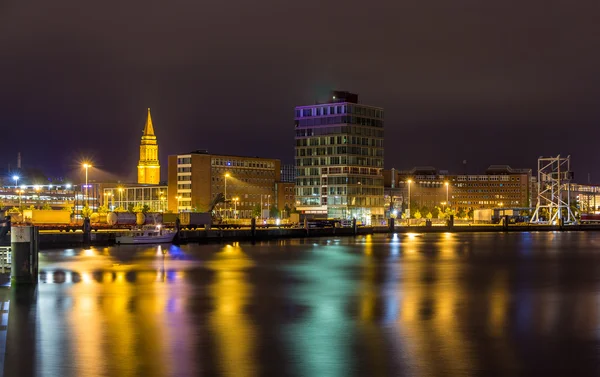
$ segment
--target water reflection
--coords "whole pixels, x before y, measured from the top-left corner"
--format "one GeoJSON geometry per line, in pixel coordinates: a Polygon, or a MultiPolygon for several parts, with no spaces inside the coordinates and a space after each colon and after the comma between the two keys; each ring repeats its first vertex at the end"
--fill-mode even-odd
{"type": "Polygon", "coordinates": [[[6,345],[4,376],[265,376],[377,376],[400,375],[433,376],[462,375],[598,375],[600,339],[599,311],[600,295],[600,234],[419,234],[402,235],[372,235],[353,238],[330,238],[222,245],[56,250],[42,254],[39,286],[32,290],[0,290],[1,311],[0,342],[6,345]]]}
{"type": "Polygon", "coordinates": [[[254,361],[255,356],[253,343],[256,339],[252,324],[247,317],[245,309],[254,293],[251,287],[246,281],[246,270],[255,264],[244,252],[238,243],[224,247],[207,266],[215,271],[214,279],[210,288],[210,295],[214,303],[215,308],[209,317],[209,324],[214,334],[217,351],[218,367],[221,374],[225,376],[234,376],[249,377],[258,375],[254,361]]]}

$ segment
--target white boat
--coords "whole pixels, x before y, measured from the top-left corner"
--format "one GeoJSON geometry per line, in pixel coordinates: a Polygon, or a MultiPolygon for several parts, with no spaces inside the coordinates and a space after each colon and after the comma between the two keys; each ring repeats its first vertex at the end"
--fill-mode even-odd
{"type": "Polygon", "coordinates": [[[164,229],[161,225],[146,225],[139,228],[136,228],[122,234],[118,234],[115,239],[117,244],[150,244],[171,243],[177,233],[173,230],[164,229]]]}

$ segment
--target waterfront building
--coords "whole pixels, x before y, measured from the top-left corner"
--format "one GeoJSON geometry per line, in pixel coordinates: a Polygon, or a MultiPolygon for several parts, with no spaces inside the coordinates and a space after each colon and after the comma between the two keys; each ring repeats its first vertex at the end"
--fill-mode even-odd
{"type": "Polygon", "coordinates": [[[89,208],[95,212],[100,204],[98,199],[99,185],[90,183],[87,187],[84,185],[73,185],[69,184],[31,185],[5,186],[0,188],[0,210],[4,211],[14,208],[28,208],[61,210],[66,209],[72,210],[76,217],[80,217],[81,212],[87,201],[89,208]]]}
{"type": "Polygon", "coordinates": [[[568,191],[571,196],[571,203],[575,203],[578,207],[581,213],[592,214],[596,214],[600,212],[600,185],[571,183],[568,191]]]}
{"type": "Polygon", "coordinates": [[[347,92],[334,91],[327,102],[314,105],[296,107],[295,111],[296,145],[295,149],[296,179],[296,207],[304,217],[324,217],[342,219],[354,218],[366,224],[384,221],[384,187],[382,171],[384,164],[384,113],[383,108],[359,104],[358,95],[347,92]]]}
{"type": "Polygon", "coordinates": [[[478,209],[507,208],[518,208],[527,209],[535,205],[531,200],[532,196],[531,191],[532,169],[514,169],[507,165],[492,165],[483,174],[473,175],[462,175],[450,174],[446,171],[439,171],[433,167],[416,167],[409,171],[394,171],[388,170],[384,172],[387,194],[386,203],[400,198],[400,205],[403,210],[407,210],[409,198],[408,188],[410,184],[410,197],[411,211],[414,215],[416,210],[425,208],[431,210],[435,207],[442,209],[449,208],[458,212],[478,209]]]}
{"type": "Polygon", "coordinates": [[[268,213],[271,207],[278,204],[275,195],[275,183],[280,181],[281,167],[280,160],[257,157],[209,154],[207,150],[198,150],[189,153],[168,156],[168,196],[169,208],[178,211],[207,211],[218,193],[222,193],[228,202],[218,204],[217,209],[223,218],[251,218],[253,212],[268,213]]]}
{"type": "Polygon", "coordinates": [[[138,166],[138,184],[159,184],[160,180],[160,167],[158,149],[157,138],[155,134],[150,112],[150,108],[148,108],[147,118],[140,144],[140,156],[138,166]]]}
{"type": "Polygon", "coordinates": [[[107,206],[111,212],[118,208],[127,210],[137,206],[147,206],[150,212],[165,212],[169,211],[168,204],[168,186],[164,185],[150,185],[128,184],[103,184],[101,199],[103,204],[107,206]]]}

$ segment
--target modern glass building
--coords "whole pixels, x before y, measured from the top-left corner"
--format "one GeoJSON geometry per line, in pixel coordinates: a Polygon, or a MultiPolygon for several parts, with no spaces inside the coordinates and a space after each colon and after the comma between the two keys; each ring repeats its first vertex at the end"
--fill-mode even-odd
{"type": "Polygon", "coordinates": [[[103,187],[102,203],[107,206],[110,212],[120,207],[126,210],[132,206],[146,205],[150,208],[150,212],[168,212],[168,186],[150,185],[143,185],[120,184],[103,187]]]}
{"type": "Polygon", "coordinates": [[[384,112],[382,108],[358,104],[358,95],[347,92],[333,91],[327,103],[296,107],[295,112],[296,144],[295,150],[296,176],[296,207],[304,216],[343,219],[355,218],[365,224],[373,224],[384,221],[384,185],[382,172],[384,165],[384,112]]]}

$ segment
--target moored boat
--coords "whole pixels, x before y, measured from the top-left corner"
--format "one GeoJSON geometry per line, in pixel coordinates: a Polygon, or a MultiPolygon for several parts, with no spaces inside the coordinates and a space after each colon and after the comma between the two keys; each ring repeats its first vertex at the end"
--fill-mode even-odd
{"type": "Polygon", "coordinates": [[[115,240],[117,244],[150,244],[171,243],[177,233],[173,230],[164,229],[161,225],[146,225],[139,228],[135,228],[128,232],[116,236],[115,240]]]}

